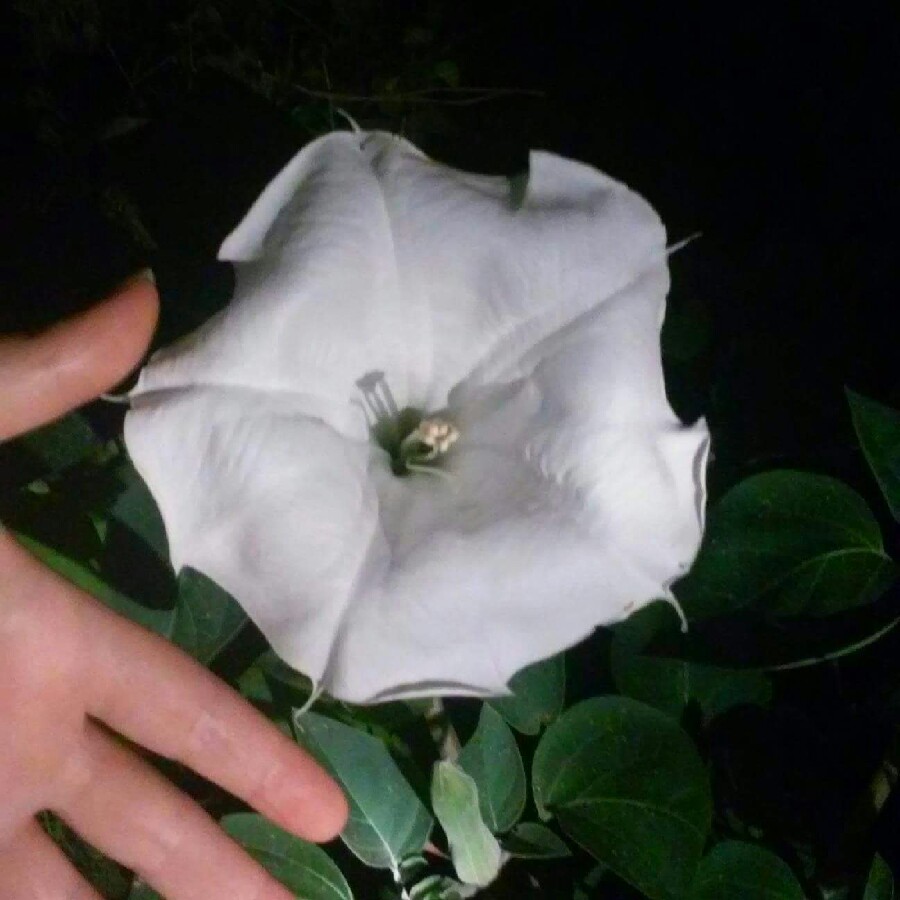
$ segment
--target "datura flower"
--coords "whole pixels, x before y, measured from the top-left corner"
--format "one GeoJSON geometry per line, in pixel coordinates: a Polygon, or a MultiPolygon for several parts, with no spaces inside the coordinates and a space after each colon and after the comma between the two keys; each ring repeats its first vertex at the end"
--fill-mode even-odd
{"type": "Polygon", "coordinates": [[[703,421],[684,427],[667,403],[658,341],[669,282],[665,230],[653,208],[625,186],[590,167],[543,152],[532,152],[526,177],[510,179],[469,174],[438,164],[399,136],[339,131],[308,144],[269,184],[219,252],[236,266],[236,286],[232,302],[194,334],[153,356],[138,378],[125,424],[126,446],[162,511],[175,570],[188,565],[210,576],[242,604],[282,658],[336,698],[359,703],[434,695],[502,695],[516,670],[561,650],[656,598],[672,598],[669,585],[690,567],[702,534],[708,433],[703,421]]]}

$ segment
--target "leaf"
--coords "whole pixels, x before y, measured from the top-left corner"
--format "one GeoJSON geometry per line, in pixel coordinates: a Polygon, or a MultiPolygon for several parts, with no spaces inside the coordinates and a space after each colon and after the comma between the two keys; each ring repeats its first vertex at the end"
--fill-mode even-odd
{"type": "Polygon", "coordinates": [[[258,659],[239,675],[237,681],[237,687],[241,696],[255,704],[270,706],[273,702],[273,696],[265,677],[262,667],[258,659]]]}
{"type": "Polygon", "coordinates": [[[463,883],[481,887],[489,885],[500,871],[502,855],[499,843],[481,818],[478,790],[474,780],[458,766],[448,761],[440,761],[434,765],[431,794],[432,804],[435,814],[447,836],[452,858],[457,875],[463,883]]]}
{"type": "Polygon", "coordinates": [[[473,889],[462,884],[454,879],[441,875],[432,875],[425,878],[412,887],[408,893],[410,900],[463,900],[463,898],[474,896],[473,889]]]}
{"type": "Polygon", "coordinates": [[[221,824],[226,832],[236,840],[273,876],[303,900],[352,900],[353,895],[342,873],[323,849],[286,832],[254,813],[237,813],[223,817],[221,824]]]}
{"type": "Polygon", "coordinates": [[[650,705],[679,719],[690,700],[698,703],[707,721],[735,706],[748,703],[767,705],[771,698],[771,682],[766,674],[759,671],[730,669],[668,657],[647,655],[641,651],[658,635],[666,630],[677,630],[679,621],[670,604],[660,601],[646,606],[615,627],[611,650],[610,663],[616,686],[621,693],[650,705]]]}
{"type": "Polygon", "coordinates": [[[861,448],[895,520],[900,522],[900,412],[848,389],[847,394],[854,426],[861,448]]]}
{"type": "Polygon", "coordinates": [[[128,895],[128,900],[163,900],[163,898],[146,883],[138,878],[136,878],[128,895]]]}
{"type": "Polygon", "coordinates": [[[691,882],[709,830],[711,811],[710,789],[705,768],[689,738],[668,715],[625,697],[593,698],[575,705],[546,730],[537,748],[533,763],[533,792],[539,814],[545,819],[555,816],[562,830],[591,854],[653,900],[676,900],[684,895],[691,882]]]}
{"type": "Polygon", "coordinates": [[[397,871],[403,858],[422,849],[430,833],[433,820],[403,776],[382,742],[367,733],[308,711],[302,717],[295,714],[293,724],[297,740],[323,764],[344,788],[350,807],[350,818],[341,836],[348,847],[365,865],[397,871]]]}
{"type": "Polygon", "coordinates": [[[805,894],[789,866],[777,856],[764,848],[752,844],[735,841],[725,841],[715,846],[699,865],[690,896],[690,900],[773,900],[805,900],[805,894]]]}
{"type": "Polygon", "coordinates": [[[101,896],[121,900],[127,896],[133,881],[132,874],[120,864],[105,855],[83,840],[61,820],[51,812],[41,812],[37,818],[41,826],[63,852],[68,859],[101,896]]]}
{"type": "Polygon", "coordinates": [[[721,614],[752,606],[771,615],[828,615],[876,600],[896,577],[897,569],[885,552],[878,524],[863,499],[847,486],[830,477],[782,469],[750,477],[733,488],[712,509],[703,546],[691,572],[675,589],[689,618],[721,614]]]}
{"type": "Polygon", "coordinates": [[[562,710],[565,692],[565,663],[563,653],[521,669],[510,681],[511,696],[491,699],[490,703],[512,727],[524,734],[537,735],[542,727],[556,718],[562,710]]]}
{"type": "Polygon", "coordinates": [[[519,820],[526,802],[526,779],[523,761],[513,734],[500,715],[487,704],[483,703],[476,731],[460,753],[458,761],[459,765],[474,781],[477,787],[482,818],[493,833],[501,833],[509,830],[519,820]]]}
{"type": "Polygon", "coordinates": [[[863,900],[894,900],[895,893],[893,876],[891,870],[883,858],[877,852],[874,857],[865,888],[863,900]]]}
{"type": "Polygon", "coordinates": [[[116,473],[123,487],[110,510],[110,517],[124,525],[145,542],[161,559],[168,561],[168,545],[163,521],[158,508],[147,486],[130,461],[125,461],[116,473]]]}
{"type": "Polygon", "coordinates": [[[213,581],[195,570],[186,568],[180,573],[178,581],[178,596],[171,636],[174,642],[201,662],[207,664],[230,642],[247,621],[246,615],[234,599],[213,581]]]}
{"type": "Polygon", "coordinates": [[[88,456],[101,448],[102,444],[84,417],[80,413],[75,412],[25,435],[21,439],[23,446],[38,457],[43,465],[45,474],[56,474],[83,460],[88,456]]]}
{"type": "Polygon", "coordinates": [[[102,602],[116,612],[166,637],[170,636],[175,614],[173,609],[155,609],[141,605],[109,585],[89,568],[48,546],[21,534],[16,534],[17,540],[28,550],[44,563],[73,584],[102,602]]]}
{"type": "Polygon", "coordinates": [[[519,824],[502,841],[503,850],[513,857],[531,859],[552,859],[563,858],[571,856],[571,852],[563,840],[554,832],[540,823],[524,822],[519,824]]]}

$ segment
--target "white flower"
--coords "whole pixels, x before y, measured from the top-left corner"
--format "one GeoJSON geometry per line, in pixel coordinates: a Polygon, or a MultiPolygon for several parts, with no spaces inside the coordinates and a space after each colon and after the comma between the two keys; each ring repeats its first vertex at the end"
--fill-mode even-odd
{"type": "Polygon", "coordinates": [[[703,423],[682,427],[666,400],[658,343],[669,281],[664,227],[651,207],[625,186],[587,166],[541,152],[532,153],[527,179],[475,176],[438,165],[398,136],[333,132],[304,148],[268,186],[219,252],[237,266],[237,284],[232,304],[189,338],[155,355],[141,374],[124,427],[128,449],[162,510],[175,569],[188,564],[212,577],[239,600],[283,658],[337,698],[359,702],[438,694],[499,695],[515,671],[568,646],[668,591],[694,558],[701,537],[708,433],[703,423]]]}

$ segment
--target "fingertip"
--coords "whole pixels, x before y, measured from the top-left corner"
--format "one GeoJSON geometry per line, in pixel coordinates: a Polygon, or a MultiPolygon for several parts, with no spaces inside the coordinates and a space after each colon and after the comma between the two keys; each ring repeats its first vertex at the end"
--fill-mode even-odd
{"type": "Polygon", "coordinates": [[[308,839],[316,843],[325,843],[338,837],[345,827],[349,817],[349,804],[343,791],[335,782],[329,779],[328,787],[323,789],[324,797],[315,817],[311,820],[307,819],[305,823],[305,834],[308,839]]]}
{"type": "Polygon", "coordinates": [[[0,392],[5,400],[0,412],[0,439],[5,439],[54,419],[101,394],[120,382],[138,365],[150,342],[158,317],[158,295],[153,281],[143,272],[122,286],[103,302],[32,337],[14,336],[0,339],[0,392]]]}
{"type": "Polygon", "coordinates": [[[349,816],[349,804],[341,787],[318,763],[298,748],[294,747],[291,754],[300,753],[296,766],[292,764],[282,770],[278,778],[267,786],[265,802],[259,805],[260,811],[279,820],[281,825],[304,839],[318,843],[327,842],[335,838],[343,831],[349,816]]]}
{"type": "Polygon", "coordinates": [[[102,376],[109,384],[101,386],[108,387],[124,378],[137,366],[147,349],[157,325],[159,313],[159,299],[154,277],[151,269],[145,269],[125,282],[105,300],[83,314],[83,325],[90,334],[99,352],[106,355],[102,376]]]}

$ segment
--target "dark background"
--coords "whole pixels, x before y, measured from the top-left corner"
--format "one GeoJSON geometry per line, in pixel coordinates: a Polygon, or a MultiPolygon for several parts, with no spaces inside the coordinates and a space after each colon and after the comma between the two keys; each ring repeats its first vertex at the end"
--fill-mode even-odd
{"type": "Polygon", "coordinates": [[[674,258],[669,357],[674,401],[687,417],[703,412],[713,421],[723,482],[731,481],[730,465],[813,459],[821,465],[842,466],[849,434],[842,385],[891,401],[898,399],[893,363],[896,334],[891,322],[898,272],[896,240],[900,12],[893,3],[716,4],[557,3],[295,2],[107,2],[80,0],[20,0],[3,12],[4,118],[0,207],[0,327],[34,326],[104,290],[137,264],[153,263],[164,293],[163,339],[203,319],[227,289],[227,275],[211,265],[216,248],[266,180],[312,134],[327,129],[334,114],[328,102],[303,95],[304,86],[362,97],[434,86],[434,65],[449,59],[462,86],[507,87],[536,91],[463,106],[452,92],[413,103],[336,102],[364,124],[402,129],[437,158],[474,170],[511,172],[523,166],[528,147],[541,147],[588,161],[633,185],[659,209],[674,241],[699,231],[704,236],[674,258]]]}
{"type": "MultiPolygon", "coordinates": [[[[400,129],[441,161],[479,171],[516,172],[533,146],[588,161],[632,185],[658,208],[674,242],[699,231],[702,236],[672,258],[673,286],[663,345],[673,403],[685,418],[706,414],[714,436],[713,497],[751,471],[788,466],[841,476],[866,496],[885,526],[889,552],[897,553],[897,537],[856,445],[843,392],[844,385],[898,407],[897,325],[900,110],[900,6],[887,2],[706,4],[393,2],[369,0],[159,2],[82,0],[23,0],[0,11],[3,115],[0,198],[0,331],[38,327],[90,302],[139,266],[154,266],[163,298],[161,342],[195,325],[229,297],[230,271],[214,261],[216,248],[270,177],[308,138],[329,128],[339,105],[363,125],[400,129]],[[515,89],[514,93],[464,93],[464,88],[515,89]]],[[[774,711],[754,713],[714,729],[709,750],[742,748],[735,801],[773,833],[822,847],[833,841],[895,727],[878,711],[900,681],[900,639],[894,636],[840,674],[818,671],[781,681],[774,711]]],[[[896,866],[899,814],[892,800],[874,841],[896,866]]]]}

